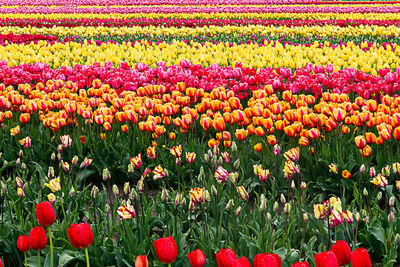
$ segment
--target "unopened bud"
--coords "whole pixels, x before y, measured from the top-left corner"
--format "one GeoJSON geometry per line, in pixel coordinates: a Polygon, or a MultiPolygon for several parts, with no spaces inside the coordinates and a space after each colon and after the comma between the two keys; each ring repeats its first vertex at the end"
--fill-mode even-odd
{"type": "Polygon", "coordinates": [[[356,222],[358,223],[361,219],[360,213],[358,211],[355,215],[355,217],[354,217],[356,222]]]}
{"type": "Polygon", "coordinates": [[[229,211],[233,209],[234,205],[234,200],[232,199],[230,199],[227,204],[225,208],[226,211],[229,211]]]}
{"type": "Polygon", "coordinates": [[[400,235],[398,232],[395,237],[395,242],[398,244],[400,244],[400,235]]]}
{"type": "Polygon", "coordinates": [[[370,173],[370,177],[375,177],[376,175],[376,171],[374,167],[371,167],[369,173],[370,173]]]}
{"type": "Polygon", "coordinates": [[[215,186],[213,184],[211,188],[211,193],[213,196],[217,196],[218,192],[215,186]]]}
{"type": "Polygon", "coordinates": [[[272,217],[270,213],[268,211],[266,215],[268,221],[270,222],[272,219],[272,217]]]}
{"type": "Polygon", "coordinates": [[[275,202],[273,206],[273,212],[276,213],[278,211],[279,207],[279,203],[277,202],[275,202]]]}
{"type": "Polygon", "coordinates": [[[208,203],[209,202],[211,201],[210,194],[208,190],[204,190],[203,193],[203,200],[208,203]]]}
{"type": "Polygon", "coordinates": [[[114,184],[112,187],[112,191],[115,197],[116,196],[119,194],[119,190],[117,185],[114,184]]]}
{"type": "Polygon", "coordinates": [[[124,194],[129,195],[130,193],[130,186],[129,182],[125,182],[124,184],[124,188],[123,188],[124,190],[124,194]]]}
{"type": "Polygon", "coordinates": [[[203,180],[204,176],[204,169],[202,165],[200,168],[198,177],[197,177],[199,182],[201,182],[203,180]]]}
{"type": "Polygon", "coordinates": [[[97,197],[99,190],[97,186],[93,186],[91,192],[91,197],[94,199],[97,197]]]}
{"type": "Polygon", "coordinates": [[[52,204],[54,204],[56,201],[56,197],[53,193],[49,193],[47,197],[48,197],[48,201],[52,204]]]}
{"type": "Polygon", "coordinates": [[[51,166],[49,166],[47,177],[48,175],[49,178],[53,178],[55,174],[54,172],[54,168],[51,166]]]}
{"type": "Polygon", "coordinates": [[[75,195],[75,191],[74,187],[71,187],[70,192],[69,190],[69,194],[70,198],[73,198],[75,195]]]}
{"type": "Polygon", "coordinates": [[[395,203],[395,197],[392,195],[389,200],[389,205],[390,207],[394,207],[395,203]]]}
{"type": "Polygon", "coordinates": [[[235,216],[239,216],[241,212],[241,206],[239,206],[235,211],[235,216]]]}
{"type": "Polygon", "coordinates": [[[359,172],[362,174],[365,172],[366,168],[364,164],[363,163],[360,167],[359,172]]]}
{"type": "Polygon", "coordinates": [[[128,166],[128,173],[132,175],[133,174],[135,170],[134,165],[130,164],[128,166]]]}
{"type": "Polygon", "coordinates": [[[220,152],[218,146],[214,146],[213,149],[213,155],[218,156],[220,152]]]}
{"type": "Polygon", "coordinates": [[[60,154],[61,154],[63,148],[62,144],[59,144],[57,148],[57,153],[60,154]]]}
{"type": "Polygon", "coordinates": [[[366,210],[362,209],[361,211],[361,215],[364,219],[367,215],[367,214],[366,210]]]}
{"type": "Polygon", "coordinates": [[[210,159],[209,155],[208,154],[204,154],[204,158],[206,163],[208,163],[210,159]]]}
{"type": "Polygon", "coordinates": [[[141,179],[137,182],[137,188],[138,192],[144,192],[144,181],[145,180],[141,179]]]}
{"type": "Polygon", "coordinates": [[[103,181],[108,181],[111,177],[111,175],[108,169],[109,168],[104,168],[106,169],[103,169],[102,175],[103,181]]]}
{"type": "Polygon", "coordinates": [[[135,189],[134,188],[133,186],[131,189],[130,196],[130,198],[132,201],[138,198],[138,195],[135,189]]]}
{"type": "Polygon", "coordinates": [[[223,164],[223,160],[222,156],[219,156],[218,160],[218,164],[221,165],[223,164]]]}
{"type": "Polygon", "coordinates": [[[16,165],[18,166],[19,164],[20,166],[21,160],[19,157],[16,161],[16,165]]]}
{"type": "Polygon", "coordinates": [[[77,155],[76,155],[72,158],[71,163],[74,167],[78,162],[79,159],[77,155]]]}
{"type": "Polygon", "coordinates": [[[233,168],[237,170],[239,169],[240,165],[240,159],[237,159],[233,164],[233,168]]]}
{"type": "Polygon", "coordinates": [[[365,187],[363,190],[363,194],[364,196],[368,196],[368,191],[365,187]]]}
{"type": "Polygon", "coordinates": [[[285,204],[286,202],[285,196],[282,194],[280,196],[280,200],[282,204],[285,204]]]}
{"type": "Polygon", "coordinates": [[[51,159],[53,162],[56,158],[56,154],[53,152],[51,155],[51,159]]]}
{"type": "Polygon", "coordinates": [[[107,203],[106,202],[104,209],[105,213],[108,214],[110,212],[111,208],[109,204],[107,203]]]}
{"type": "Polygon", "coordinates": [[[289,214],[291,210],[291,206],[290,203],[286,203],[284,207],[284,212],[287,216],[289,214]]]}
{"type": "Polygon", "coordinates": [[[17,175],[15,179],[16,183],[16,186],[22,188],[23,187],[23,183],[22,179],[20,179],[17,175]]]}
{"type": "Polygon", "coordinates": [[[266,199],[264,195],[265,194],[261,194],[260,199],[260,205],[259,209],[260,213],[261,213],[265,212],[266,208],[266,199]]]}
{"type": "Polygon", "coordinates": [[[231,148],[233,153],[234,151],[234,153],[237,152],[237,145],[234,140],[233,142],[232,140],[231,148]]]}
{"type": "Polygon", "coordinates": [[[291,188],[294,189],[295,189],[295,184],[293,180],[292,180],[291,184],[291,188]]]}
{"type": "Polygon", "coordinates": [[[377,200],[380,201],[381,200],[383,195],[382,196],[382,192],[378,192],[377,196],[377,200]]]}
{"type": "Polygon", "coordinates": [[[393,211],[391,211],[388,216],[388,220],[389,224],[393,222],[394,220],[394,215],[393,211]]]}
{"type": "Polygon", "coordinates": [[[168,201],[168,190],[165,188],[163,188],[161,194],[161,201],[166,202],[168,201]]]}
{"type": "Polygon", "coordinates": [[[303,214],[303,219],[306,224],[309,220],[308,214],[305,212],[303,214]]]}
{"type": "Polygon", "coordinates": [[[177,193],[174,204],[176,207],[181,205],[182,204],[182,200],[183,198],[182,193],[177,193]]]}
{"type": "Polygon", "coordinates": [[[280,154],[280,146],[277,144],[274,145],[274,149],[273,152],[274,150],[274,155],[277,156],[280,154]]]}
{"type": "Polygon", "coordinates": [[[3,164],[4,164],[4,167],[7,167],[8,165],[8,161],[5,160],[3,164]]]}
{"type": "Polygon", "coordinates": [[[301,183],[301,189],[304,190],[306,189],[307,185],[304,181],[302,182],[301,183]]]}
{"type": "Polygon", "coordinates": [[[24,150],[19,150],[18,156],[21,158],[22,158],[24,154],[23,151],[24,150]]]}
{"type": "Polygon", "coordinates": [[[23,162],[22,161],[21,168],[22,170],[26,170],[27,168],[26,164],[23,162]]]}
{"type": "Polygon", "coordinates": [[[22,188],[18,187],[17,192],[18,197],[23,198],[25,195],[24,190],[22,188]]]}
{"type": "Polygon", "coordinates": [[[57,159],[58,161],[62,161],[62,157],[61,153],[58,153],[57,155],[57,159]]]}

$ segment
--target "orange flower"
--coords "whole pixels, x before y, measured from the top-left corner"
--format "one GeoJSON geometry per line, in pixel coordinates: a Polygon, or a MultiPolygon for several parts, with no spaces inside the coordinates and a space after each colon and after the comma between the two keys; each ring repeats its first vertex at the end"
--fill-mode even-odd
{"type": "Polygon", "coordinates": [[[336,121],[339,122],[343,121],[346,116],[346,111],[340,108],[336,108],[338,109],[334,109],[332,113],[333,116],[336,121]]]}
{"type": "Polygon", "coordinates": [[[349,179],[351,177],[351,173],[347,170],[343,170],[345,171],[342,171],[342,177],[346,179],[349,179]]]}
{"type": "Polygon", "coordinates": [[[299,144],[302,146],[307,146],[309,143],[309,141],[307,137],[301,137],[299,140],[299,144]]]}
{"type": "Polygon", "coordinates": [[[19,117],[20,122],[23,123],[28,123],[30,120],[30,114],[28,113],[22,113],[19,117]]]}
{"type": "Polygon", "coordinates": [[[255,133],[256,135],[261,137],[265,135],[265,133],[264,129],[260,126],[259,126],[255,129],[255,133]]]}
{"type": "Polygon", "coordinates": [[[12,136],[18,135],[20,132],[20,126],[19,125],[15,127],[10,129],[10,132],[12,136]]]}
{"type": "Polygon", "coordinates": [[[208,146],[211,148],[215,147],[214,146],[219,144],[219,142],[214,139],[210,139],[208,142],[208,146]]]}
{"type": "Polygon", "coordinates": [[[129,129],[127,125],[125,124],[120,126],[122,127],[121,128],[122,132],[127,132],[129,129]]]}
{"type": "Polygon", "coordinates": [[[363,149],[365,147],[367,142],[366,141],[365,137],[361,135],[357,136],[355,138],[355,143],[358,149],[363,149]]]}
{"type": "Polygon", "coordinates": [[[156,147],[154,146],[150,146],[152,147],[147,147],[146,152],[149,158],[151,159],[155,159],[156,157],[156,147]]]}
{"type": "Polygon", "coordinates": [[[248,131],[243,129],[236,129],[235,135],[239,141],[243,141],[242,140],[246,139],[247,135],[248,135],[248,131]]]}
{"type": "Polygon", "coordinates": [[[104,133],[100,133],[100,136],[101,140],[105,140],[106,136],[106,134],[104,133]]]}
{"type": "Polygon", "coordinates": [[[365,137],[367,144],[372,144],[376,142],[376,138],[377,138],[375,134],[370,132],[366,132],[365,135],[365,137]]]}
{"type": "Polygon", "coordinates": [[[342,125],[342,133],[345,134],[349,133],[350,129],[347,125],[342,125]]]}
{"type": "Polygon", "coordinates": [[[361,151],[361,149],[359,150],[362,156],[366,158],[367,158],[371,155],[372,151],[371,147],[368,145],[366,145],[361,151]]]}
{"type": "Polygon", "coordinates": [[[254,150],[256,150],[258,152],[262,150],[262,144],[260,143],[256,143],[258,144],[254,145],[254,150]]]}
{"type": "Polygon", "coordinates": [[[170,132],[169,134],[169,138],[170,140],[174,140],[176,135],[175,134],[174,132],[170,132]]]}
{"type": "Polygon", "coordinates": [[[83,144],[85,144],[86,141],[85,136],[81,135],[79,138],[80,142],[83,144]]]}
{"type": "Polygon", "coordinates": [[[274,146],[277,142],[276,137],[273,135],[268,135],[267,138],[269,145],[274,146]]]}

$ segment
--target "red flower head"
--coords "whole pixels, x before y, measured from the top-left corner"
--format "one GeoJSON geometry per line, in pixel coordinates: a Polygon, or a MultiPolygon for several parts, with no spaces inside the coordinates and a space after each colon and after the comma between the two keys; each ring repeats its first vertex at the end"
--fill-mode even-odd
{"type": "Polygon", "coordinates": [[[174,262],[176,260],[178,252],[177,244],[172,236],[161,238],[160,238],[154,241],[155,250],[157,258],[163,263],[166,264],[170,264],[174,262]]]}
{"type": "Polygon", "coordinates": [[[42,250],[46,247],[47,243],[47,238],[46,233],[44,228],[38,226],[31,229],[29,239],[30,237],[30,244],[33,250],[42,250]]]}
{"type": "Polygon", "coordinates": [[[371,262],[370,257],[368,251],[364,248],[360,247],[362,248],[355,249],[351,254],[351,263],[353,267],[371,267],[371,262]]]}
{"type": "Polygon", "coordinates": [[[339,240],[332,246],[332,250],[336,256],[338,260],[338,262],[340,266],[344,266],[350,264],[351,258],[351,250],[348,243],[345,241],[339,240]]]}
{"type": "Polygon", "coordinates": [[[315,263],[316,267],[339,267],[338,259],[337,258],[335,254],[331,251],[325,251],[314,255],[315,263]]]}
{"type": "Polygon", "coordinates": [[[233,262],[237,259],[236,253],[230,248],[229,247],[226,249],[221,249],[216,255],[217,263],[218,267],[230,267],[233,262]]]}
{"type": "Polygon", "coordinates": [[[18,249],[22,252],[27,252],[30,248],[30,240],[28,235],[20,235],[17,240],[17,245],[18,249]]]}
{"type": "Polygon", "coordinates": [[[39,223],[42,227],[46,227],[50,226],[54,223],[55,219],[55,212],[53,207],[51,203],[47,201],[46,202],[42,202],[36,205],[36,215],[39,223]]]}
{"type": "Polygon", "coordinates": [[[257,254],[255,257],[254,262],[254,267],[261,267],[265,266],[276,267],[282,267],[282,261],[280,257],[276,254],[265,253],[261,254],[257,254]]]}
{"type": "Polygon", "coordinates": [[[69,228],[67,230],[67,234],[70,241],[73,246],[78,249],[86,248],[90,246],[93,242],[93,233],[91,228],[88,223],[81,223],[77,224],[71,224],[69,228]]]}
{"type": "Polygon", "coordinates": [[[239,259],[237,259],[229,266],[234,267],[251,267],[251,265],[247,258],[243,256],[239,259]]]}
{"type": "Polygon", "coordinates": [[[204,252],[200,249],[196,249],[196,250],[189,253],[188,254],[188,258],[190,263],[192,267],[203,267],[205,263],[205,256],[204,252]]]}
{"type": "Polygon", "coordinates": [[[135,267],[147,267],[149,266],[147,256],[145,255],[141,255],[137,256],[137,257],[135,261],[135,267]]]}
{"type": "Polygon", "coordinates": [[[309,263],[305,261],[301,262],[297,262],[291,265],[291,267],[311,267],[309,263]]]}

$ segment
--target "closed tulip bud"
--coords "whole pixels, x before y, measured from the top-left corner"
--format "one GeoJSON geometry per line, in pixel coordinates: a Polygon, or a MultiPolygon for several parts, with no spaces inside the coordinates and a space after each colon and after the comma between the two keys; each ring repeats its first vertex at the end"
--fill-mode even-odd
{"type": "Polygon", "coordinates": [[[84,162],[82,162],[79,167],[81,170],[84,166],[85,168],[85,166],[84,162]]]}
{"type": "Polygon", "coordinates": [[[74,167],[78,162],[79,159],[77,155],[76,155],[72,158],[71,163],[74,167]]]}
{"type": "Polygon", "coordinates": [[[365,171],[366,169],[366,168],[364,164],[361,165],[359,170],[362,175],[365,171]]]}
{"type": "Polygon", "coordinates": [[[240,159],[237,159],[233,164],[233,168],[237,170],[239,169],[240,165],[240,159]]]}
{"type": "Polygon", "coordinates": [[[22,170],[26,170],[27,168],[26,164],[23,162],[22,161],[21,168],[22,170]]]}
{"type": "Polygon", "coordinates": [[[69,162],[61,162],[62,166],[62,168],[65,172],[69,172],[70,171],[70,167],[68,163],[69,162]]]}
{"type": "Polygon", "coordinates": [[[215,186],[213,184],[211,188],[211,193],[213,196],[217,196],[218,194],[218,192],[215,186]]]}
{"type": "Polygon", "coordinates": [[[144,192],[144,180],[142,179],[140,179],[137,184],[137,188],[138,192],[144,192]]]}
{"type": "Polygon", "coordinates": [[[103,169],[102,175],[103,181],[106,181],[110,179],[111,177],[111,175],[108,169],[109,168],[104,168],[106,169],[103,169]]]}
{"type": "Polygon", "coordinates": [[[22,188],[18,188],[17,191],[17,193],[18,197],[23,198],[25,195],[24,190],[22,188]]]}
{"type": "Polygon", "coordinates": [[[18,166],[19,164],[20,166],[21,160],[19,157],[16,161],[16,165],[18,166]]]}
{"type": "Polygon", "coordinates": [[[268,221],[270,222],[272,220],[272,216],[268,211],[266,215],[268,221]]]}
{"type": "Polygon", "coordinates": [[[388,165],[384,167],[384,169],[383,167],[381,171],[383,176],[387,177],[390,176],[390,171],[391,167],[392,166],[388,165]]]}
{"type": "Polygon", "coordinates": [[[395,237],[395,242],[398,244],[400,244],[400,235],[398,232],[395,237]]]}
{"type": "Polygon", "coordinates": [[[48,201],[52,204],[54,204],[56,201],[56,197],[53,193],[49,193],[47,197],[48,197],[48,201]]]}
{"type": "Polygon", "coordinates": [[[301,189],[304,190],[306,189],[307,185],[304,181],[302,182],[301,183],[301,189]]]}
{"type": "Polygon", "coordinates": [[[280,200],[282,204],[285,204],[286,202],[285,196],[282,194],[280,196],[280,200]]]}
{"type": "Polygon", "coordinates": [[[276,235],[276,232],[274,228],[271,234],[271,235],[274,239],[276,235]]]}
{"type": "Polygon", "coordinates": [[[161,197],[161,201],[166,202],[168,201],[168,190],[165,188],[162,189],[161,197]]]}
{"type": "Polygon", "coordinates": [[[20,150],[18,154],[18,155],[21,159],[23,156],[24,155],[22,150],[20,150]]]}
{"type": "Polygon", "coordinates": [[[97,186],[93,186],[91,192],[91,196],[94,200],[98,195],[99,191],[99,189],[97,186]]]}
{"type": "Polygon", "coordinates": [[[285,203],[284,210],[284,212],[287,216],[289,214],[291,210],[291,206],[290,203],[285,203]]]}
{"type": "Polygon", "coordinates": [[[235,152],[233,153],[237,152],[237,146],[235,142],[236,141],[232,141],[232,145],[231,146],[232,152],[235,152]]]}
{"type": "Polygon", "coordinates": [[[368,196],[368,191],[365,187],[363,190],[363,194],[364,196],[368,196]]]}
{"type": "Polygon", "coordinates": [[[293,180],[292,180],[291,184],[291,188],[294,189],[295,189],[295,184],[293,180]]]}
{"type": "Polygon", "coordinates": [[[208,163],[210,159],[210,158],[208,154],[204,154],[204,159],[206,163],[208,163]]]}
{"type": "Polygon", "coordinates": [[[23,182],[17,175],[15,179],[16,183],[16,186],[22,188],[23,186],[23,182]]]}
{"type": "Polygon", "coordinates": [[[391,223],[394,221],[394,215],[393,211],[391,211],[388,216],[388,222],[391,223]]]}
{"type": "Polygon", "coordinates": [[[112,187],[112,191],[114,196],[117,196],[119,194],[119,190],[117,185],[114,184],[112,187]]]}
{"type": "Polygon", "coordinates": [[[260,199],[260,205],[259,210],[261,213],[265,212],[266,208],[266,199],[264,194],[261,194],[260,199]]]}
{"type": "Polygon", "coordinates": [[[356,222],[358,223],[361,219],[360,213],[358,211],[355,215],[355,217],[354,217],[356,222]]]}
{"type": "Polygon", "coordinates": [[[4,164],[4,167],[7,167],[8,165],[8,161],[5,160],[3,164],[4,164]]]}
{"type": "Polygon", "coordinates": [[[203,193],[203,200],[208,203],[209,202],[211,201],[210,194],[208,190],[204,190],[203,193]]]}
{"type": "Polygon", "coordinates": [[[109,213],[111,208],[109,204],[107,203],[106,202],[104,209],[105,213],[108,214],[109,213]]]}
{"type": "Polygon", "coordinates": [[[167,169],[166,168],[164,169],[165,177],[169,176],[169,173],[167,169]]]}
{"type": "Polygon", "coordinates": [[[279,203],[277,202],[275,202],[273,206],[273,212],[276,213],[278,211],[279,207],[279,203]]]}
{"type": "Polygon", "coordinates": [[[130,193],[130,186],[129,182],[125,182],[124,184],[124,188],[123,188],[124,190],[124,194],[129,195],[130,193]]]}
{"type": "Polygon", "coordinates": [[[49,178],[53,178],[55,176],[54,169],[52,166],[49,166],[48,172],[48,176],[49,178]]]}
{"type": "Polygon", "coordinates": [[[177,193],[174,204],[176,207],[181,205],[182,204],[182,200],[183,198],[182,193],[177,193]]]}
{"type": "Polygon", "coordinates": [[[219,156],[218,160],[218,164],[221,165],[222,165],[224,161],[223,160],[222,156],[219,156]]]}
{"type": "Polygon", "coordinates": [[[305,213],[303,213],[303,219],[305,223],[307,223],[309,219],[308,215],[305,211],[305,213]]]}
{"type": "Polygon", "coordinates": [[[60,154],[61,154],[63,147],[60,143],[57,148],[57,153],[60,154]]]}
{"type": "Polygon", "coordinates": [[[204,176],[204,170],[203,166],[201,166],[199,171],[198,180],[200,182],[203,180],[204,176]]]}
{"type": "Polygon", "coordinates": [[[234,205],[234,200],[232,199],[230,199],[227,204],[225,208],[226,211],[229,211],[233,209],[234,205]]]}
{"type": "Polygon", "coordinates": [[[7,185],[1,181],[1,196],[4,197],[4,196],[7,192],[7,185]]]}
{"type": "Polygon", "coordinates": [[[129,197],[131,201],[132,199],[132,201],[138,198],[138,195],[134,187],[133,186],[130,190],[130,194],[129,197]]]}
{"type": "Polygon", "coordinates": [[[75,191],[74,187],[71,187],[70,192],[69,190],[69,194],[70,198],[73,198],[74,197],[76,192],[75,191]]]}
{"type": "Polygon", "coordinates": [[[364,219],[365,223],[367,223],[368,225],[369,221],[369,216],[366,216],[364,219]]]}
{"type": "Polygon", "coordinates": [[[377,199],[379,202],[382,198],[382,192],[379,192],[377,195],[377,199]]]}
{"type": "Polygon", "coordinates": [[[390,207],[394,207],[395,203],[395,197],[392,195],[389,200],[389,205],[390,207]]]}
{"type": "Polygon", "coordinates": [[[235,215],[238,216],[240,215],[241,211],[241,206],[239,206],[235,211],[235,215]]]}
{"type": "Polygon", "coordinates": [[[367,215],[367,214],[366,210],[362,209],[361,211],[361,215],[364,219],[367,215]]]}
{"type": "Polygon", "coordinates": [[[128,173],[132,175],[134,173],[135,169],[133,165],[131,164],[129,164],[128,167],[128,173]]]}
{"type": "Polygon", "coordinates": [[[213,154],[214,156],[218,156],[220,152],[218,146],[214,146],[213,149],[213,154]]]}
{"type": "Polygon", "coordinates": [[[374,167],[371,167],[369,173],[370,173],[370,177],[375,177],[376,175],[376,171],[374,167]]]}

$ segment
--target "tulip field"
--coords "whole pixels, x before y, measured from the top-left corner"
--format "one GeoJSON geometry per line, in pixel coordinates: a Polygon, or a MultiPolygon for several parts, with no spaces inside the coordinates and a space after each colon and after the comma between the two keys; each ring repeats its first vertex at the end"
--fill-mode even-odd
{"type": "Polygon", "coordinates": [[[192,267],[340,267],[400,266],[400,1],[248,0],[194,0],[1,0],[0,9],[0,266],[51,267],[61,266],[192,267]]]}

